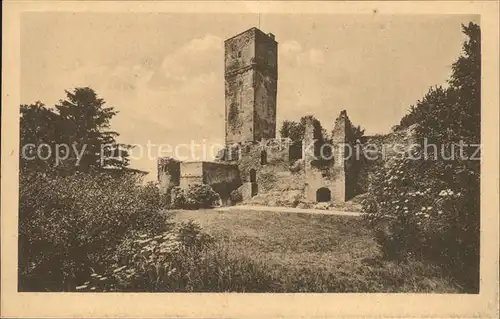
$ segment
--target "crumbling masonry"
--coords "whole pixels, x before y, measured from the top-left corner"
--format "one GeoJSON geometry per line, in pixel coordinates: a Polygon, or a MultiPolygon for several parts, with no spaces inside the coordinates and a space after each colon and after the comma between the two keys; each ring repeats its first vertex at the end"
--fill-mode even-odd
{"type": "Polygon", "coordinates": [[[276,106],[278,71],[277,55],[278,45],[273,34],[266,34],[255,27],[225,40],[225,137],[226,147],[215,162],[190,162],[182,163],[169,159],[158,159],[158,179],[164,192],[174,186],[186,187],[197,182],[211,185],[221,196],[224,202],[228,203],[230,191],[239,189],[244,200],[249,200],[254,197],[275,192],[279,198],[291,194],[299,200],[314,202],[345,201],[355,195],[356,172],[353,168],[352,160],[344,158],[347,145],[352,145],[352,126],[345,111],[341,112],[334,124],[332,137],[335,156],[330,159],[321,161],[321,165],[314,165],[317,161],[315,147],[306,147],[314,142],[313,122],[309,121],[306,125],[302,155],[298,159],[291,155],[290,145],[281,140],[276,140],[276,106]]]}

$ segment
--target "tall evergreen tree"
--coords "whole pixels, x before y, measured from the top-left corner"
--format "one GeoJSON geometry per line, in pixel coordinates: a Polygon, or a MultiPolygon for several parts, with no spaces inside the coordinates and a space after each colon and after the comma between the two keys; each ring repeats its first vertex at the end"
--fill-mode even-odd
{"type": "MultiPolygon", "coordinates": [[[[95,91],[88,87],[74,89],[66,92],[66,99],[62,100],[56,105],[54,110],[46,108],[42,103],[38,102],[31,105],[21,105],[21,148],[29,143],[34,144],[36,149],[42,144],[48,144],[53,155],[47,159],[41,159],[37,157],[33,159],[21,158],[22,167],[29,167],[37,169],[56,169],[72,172],[77,170],[82,171],[87,171],[95,169],[120,168],[128,167],[130,145],[121,144],[116,141],[118,133],[110,129],[110,121],[118,112],[112,107],[107,106],[105,100],[97,96],[95,91]],[[56,148],[57,144],[66,146],[56,148]],[[60,158],[56,161],[57,154],[60,158]],[[69,154],[63,154],[69,150],[69,154]],[[60,154],[55,153],[59,150],[60,154]]],[[[48,151],[48,147],[41,147],[41,151],[48,151]]]]}

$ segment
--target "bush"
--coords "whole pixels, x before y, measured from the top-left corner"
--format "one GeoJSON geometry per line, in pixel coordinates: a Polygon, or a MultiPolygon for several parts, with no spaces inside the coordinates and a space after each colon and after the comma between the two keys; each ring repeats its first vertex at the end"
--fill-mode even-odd
{"type": "Polygon", "coordinates": [[[75,289],[76,283],[87,277],[94,270],[104,269],[111,259],[117,246],[126,235],[134,231],[143,231],[153,235],[158,234],[167,228],[167,215],[159,213],[160,205],[158,188],[151,184],[142,187],[139,178],[127,175],[121,176],[112,176],[105,174],[92,175],[81,173],[65,177],[57,177],[40,173],[24,171],[20,178],[19,243],[19,290],[24,291],[71,291],[75,289]]]}
{"type": "Polygon", "coordinates": [[[272,275],[268,268],[265,264],[257,262],[238,254],[219,243],[215,243],[212,237],[202,232],[200,227],[192,222],[184,222],[164,234],[153,236],[138,234],[125,240],[120,246],[116,253],[115,264],[100,274],[96,273],[91,274],[87,280],[77,287],[78,291],[148,291],[152,292],[171,291],[195,291],[199,292],[216,291],[272,291],[272,275]]]}
{"type": "Polygon", "coordinates": [[[193,184],[184,189],[177,187],[172,188],[171,195],[171,202],[172,208],[179,208],[192,209],[207,208],[212,207],[219,204],[220,200],[220,196],[208,185],[204,184],[193,184]]]}
{"type": "Polygon", "coordinates": [[[170,194],[171,198],[170,203],[170,207],[173,208],[183,208],[185,204],[186,200],[184,192],[184,190],[178,186],[176,186],[171,189],[170,194]]]}
{"type": "Polygon", "coordinates": [[[467,292],[479,292],[480,184],[480,165],[479,156],[472,158],[477,151],[476,147],[460,147],[480,144],[481,45],[480,28],[471,22],[468,26],[463,26],[463,31],[470,38],[464,43],[462,54],[453,65],[448,88],[437,87],[431,89],[400,123],[401,127],[413,126],[421,147],[401,158],[395,159],[379,170],[370,183],[369,190],[370,195],[363,204],[366,217],[376,227],[377,239],[386,258],[406,258],[413,255],[419,258],[425,258],[437,262],[452,273],[467,292]],[[425,144],[437,147],[426,148],[425,144]]]}
{"type": "Polygon", "coordinates": [[[242,201],[243,201],[243,197],[241,189],[235,189],[237,190],[233,190],[230,194],[231,203],[238,203],[242,201]]]}
{"type": "Polygon", "coordinates": [[[183,273],[184,269],[181,265],[186,256],[197,256],[214,241],[212,237],[202,232],[200,226],[193,221],[179,223],[171,229],[161,234],[154,236],[144,232],[135,232],[123,240],[117,248],[113,258],[114,263],[101,272],[92,273],[86,281],[78,287],[78,291],[156,291],[175,290],[181,287],[185,289],[185,280],[179,279],[191,275],[183,273]]]}
{"type": "Polygon", "coordinates": [[[389,259],[403,259],[411,257],[423,258],[435,261],[453,271],[462,284],[473,290],[477,290],[479,265],[479,191],[470,185],[478,185],[479,173],[468,169],[459,163],[447,163],[401,159],[390,162],[388,166],[377,173],[371,182],[368,196],[363,203],[363,210],[366,214],[365,217],[374,227],[377,240],[385,257],[389,259]]]}

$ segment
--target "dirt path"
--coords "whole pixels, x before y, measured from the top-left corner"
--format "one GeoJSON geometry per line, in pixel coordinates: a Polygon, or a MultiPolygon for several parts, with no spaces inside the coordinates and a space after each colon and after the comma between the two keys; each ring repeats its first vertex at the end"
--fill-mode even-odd
{"type": "Polygon", "coordinates": [[[318,214],[329,215],[352,216],[361,216],[362,214],[358,212],[351,212],[335,210],[329,210],[307,209],[284,207],[258,206],[241,205],[231,206],[227,207],[215,208],[215,210],[222,211],[257,211],[261,212],[265,211],[278,212],[297,213],[318,214]]]}

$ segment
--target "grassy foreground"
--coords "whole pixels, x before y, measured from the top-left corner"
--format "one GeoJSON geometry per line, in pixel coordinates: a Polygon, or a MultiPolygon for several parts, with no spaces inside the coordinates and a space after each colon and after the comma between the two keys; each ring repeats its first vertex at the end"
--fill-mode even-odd
{"type": "MultiPolygon", "coordinates": [[[[426,292],[445,293],[461,292],[458,287],[435,267],[419,262],[392,262],[381,260],[378,249],[371,233],[359,217],[249,211],[238,211],[196,210],[194,211],[173,211],[174,221],[182,221],[193,220],[201,225],[205,231],[215,237],[218,243],[215,247],[213,254],[225,260],[231,260],[239,265],[240,272],[238,278],[245,276],[245,272],[252,272],[252,278],[256,277],[255,271],[263,276],[262,283],[249,289],[239,286],[238,291],[309,292],[426,292]]],[[[231,281],[231,274],[224,274],[225,280],[231,281]]]]}

